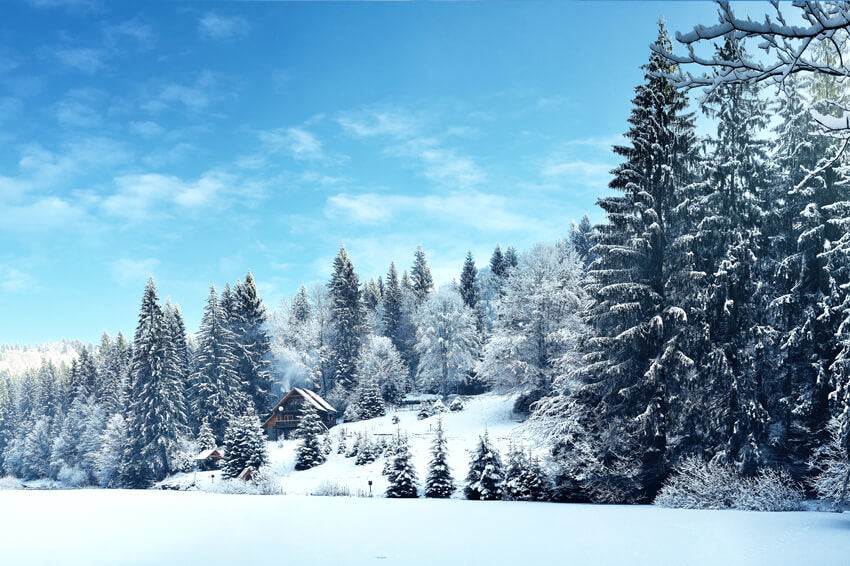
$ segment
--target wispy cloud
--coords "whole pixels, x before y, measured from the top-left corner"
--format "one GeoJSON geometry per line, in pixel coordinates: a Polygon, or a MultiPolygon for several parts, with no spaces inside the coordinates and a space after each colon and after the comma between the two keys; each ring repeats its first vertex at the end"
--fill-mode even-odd
{"type": "Polygon", "coordinates": [[[96,126],[101,123],[101,112],[98,108],[102,108],[107,94],[97,89],[84,88],[68,91],[63,98],[56,103],[55,108],[56,117],[60,124],[67,126],[87,128],[96,126]]]}
{"type": "Polygon", "coordinates": [[[148,120],[144,120],[140,121],[134,121],[130,122],[130,127],[131,131],[141,136],[150,138],[161,135],[165,132],[164,128],[156,122],[148,120]]]}
{"type": "Polygon", "coordinates": [[[200,18],[198,30],[200,35],[205,38],[215,40],[224,40],[247,35],[251,27],[249,22],[243,16],[226,16],[221,14],[210,12],[200,18]]]}
{"type": "Polygon", "coordinates": [[[128,258],[122,258],[113,262],[110,269],[113,279],[121,285],[137,284],[152,275],[161,262],[158,259],[154,258],[134,259],[128,258]]]}
{"type": "Polygon", "coordinates": [[[389,136],[397,138],[408,138],[419,134],[422,130],[423,125],[421,119],[403,110],[391,108],[367,108],[360,110],[342,113],[336,119],[346,132],[356,137],[366,137],[389,136]]]}
{"type": "Polygon", "coordinates": [[[8,293],[14,293],[28,291],[32,291],[37,285],[33,277],[11,266],[0,264],[0,289],[8,293]]]}
{"type": "Polygon", "coordinates": [[[57,48],[48,49],[48,53],[57,61],[66,67],[77,70],[90,75],[95,74],[105,66],[106,52],[102,50],[88,47],[55,47],[57,48]]]}
{"type": "Polygon", "coordinates": [[[272,130],[262,131],[258,134],[261,141],[266,144],[272,149],[276,151],[283,151],[289,154],[296,159],[303,159],[312,160],[324,158],[323,145],[316,135],[300,127],[292,127],[281,130],[272,130]]]}
{"type": "Polygon", "coordinates": [[[202,71],[194,82],[185,83],[171,82],[157,85],[149,89],[144,96],[147,100],[141,106],[149,112],[156,113],[181,108],[194,112],[207,111],[212,104],[230,98],[233,94],[226,86],[222,77],[210,71],[202,71]]]}

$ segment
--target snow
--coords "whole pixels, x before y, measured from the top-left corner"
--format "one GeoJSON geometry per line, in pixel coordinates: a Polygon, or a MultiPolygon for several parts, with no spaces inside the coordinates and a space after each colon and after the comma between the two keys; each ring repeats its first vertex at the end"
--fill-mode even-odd
{"type": "Polygon", "coordinates": [[[340,564],[356,566],[380,563],[413,566],[484,564],[490,566],[563,564],[604,566],[672,564],[679,566],[730,564],[738,566],[758,565],[843,564],[850,550],[850,516],[819,512],[769,513],[671,510],[657,507],[442,500],[403,500],[330,497],[224,495],[167,491],[72,490],[66,491],[0,491],[0,531],[3,535],[2,563],[23,566],[53,565],[59,555],[62,566],[224,564],[340,564]],[[63,512],[57,517],[56,509],[73,510],[72,520],[63,512]]]}

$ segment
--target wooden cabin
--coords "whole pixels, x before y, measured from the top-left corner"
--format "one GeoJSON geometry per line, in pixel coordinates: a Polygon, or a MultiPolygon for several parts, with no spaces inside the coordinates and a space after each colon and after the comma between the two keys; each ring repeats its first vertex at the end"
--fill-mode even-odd
{"type": "Polygon", "coordinates": [[[338,412],[316,393],[308,389],[298,388],[293,388],[273,409],[263,425],[269,440],[277,440],[281,438],[289,438],[297,427],[302,404],[306,402],[315,407],[326,429],[336,424],[338,412]]]}
{"type": "Polygon", "coordinates": [[[204,471],[214,470],[218,468],[220,460],[222,459],[222,452],[218,449],[207,449],[198,454],[194,459],[195,464],[199,470],[204,471]]]}

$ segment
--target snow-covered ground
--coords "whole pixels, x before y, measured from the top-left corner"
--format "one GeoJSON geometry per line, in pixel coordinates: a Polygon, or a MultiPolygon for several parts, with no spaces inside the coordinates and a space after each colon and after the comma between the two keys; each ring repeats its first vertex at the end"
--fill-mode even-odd
{"type": "Polygon", "coordinates": [[[84,344],[78,341],[68,341],[61,341],[38,344],[32,346],[15,344],[0,344],[0,373],[7,372],[12,375],[18,375],[30,370],[39,368],[44,360],[52,363],[57,366],[68,365],[77,357],[84,344]]]}
{"type": "Polygon", "coordinates": [[[0,563],[13,566],[229,565],[278,564],[359,566],[372,564],[425,565],[547,566],[557,564],[607,566],[678,565],[846,565],[850,551],[850,515],[812,512],[776,513],[671,510],[647,506],[620,506],[443,500],[396,500],[381,498],[223,495],[195,492],[98,490],[71,491],[0,491],[0,563]]]}
{"type": "MultiPolygon", "coordinates": [[[[332,452],[324,464],[306,471],[294,471],[295,453],[299,440],[287,440],[268,443],[271,470],[278,477],[282,490],[288,494],[311,495],[327,484],[344,487],[353,495],[360,493],[369,494],[368,480],[373,480],[373,494],[382,495],[388,485],[381,473],[386,458],[381,457],[373,463],[361,466],[355,465],[354,458],[347,458],[337,452],[340,433],[345,432],[349,446],[357,433],[364,433],[373,441],[383,438],[389,439],[399,432],[407,435],[421,487],[425,477],[437,419],[441,417],[448,444],[449,462],[458,485],[466,475],[469,459],[468,451],[474,447],[485,430],[506,459],[510,442],[521,442],[530,448],[533,442],[512,415],[513,396],[489,394],[467,398],[463,411],[446,413],[418,421],[416,410],[392,411],[384,417],[334,426],[331,430],[332,452]],[[392,422],[394,415],[399,418],[398,425],[392,422]]],[[[183,474],[165,480],[167,484],[186,486],[194,482],[203,489],[210,488],[218,473],[183,474]]],[[[463,496],[459,490],[454,497],[463,496]]]]}

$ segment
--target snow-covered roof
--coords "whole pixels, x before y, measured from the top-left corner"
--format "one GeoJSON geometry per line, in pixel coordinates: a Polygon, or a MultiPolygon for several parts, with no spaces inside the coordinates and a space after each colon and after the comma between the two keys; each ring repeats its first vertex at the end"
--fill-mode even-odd
{"type": "Polygon", "coordinates": [[[201,452],[195,457],[195,460],[203,460],[207,459],[211,457],[217,458],[221,458],[223,456],[219,450],[214,448],[215,449],[208,449],[201,452]]]}
{"type": "Polygon", "coordinates": [[[298,392],[302,397],[308,401],[318,409],[329,412],[336,412],[336,410],[331,406],[321,397],[316,393],[308,389],[294,388],[294,391],[298,392]]]}

